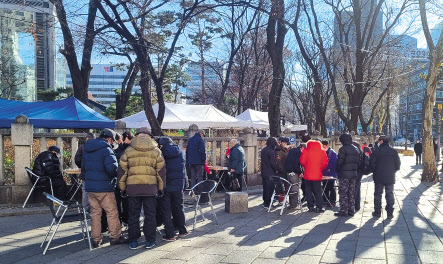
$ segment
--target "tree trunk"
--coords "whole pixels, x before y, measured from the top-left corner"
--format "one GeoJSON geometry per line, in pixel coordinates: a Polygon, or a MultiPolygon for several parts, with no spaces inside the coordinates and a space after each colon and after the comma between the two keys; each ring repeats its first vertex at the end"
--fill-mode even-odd
{"type": "Polygon", "coordinates": [[[116,114],[115,119],[117,120],[122,118],[125,117],[126,113],[126,108],[129,100],[132,93],[132,90],[135,83],[136,78],[139,72],[139,68],[134,64],[136,63],[132,63],[129,68],[122,85],[121,93],[116,95],[116,114]]]}
{"type": "Polygon", "coordinates": [[[149,75],[147,69],[145,69],[142,65],[141,69],[141,73],[139,85],[140,85],[142,92],[144,107],[145,114],[148,120],[151,127],[151,132],[156,136],[161,136],[163,135],[160,124],[159,123],[156,117],[152,107],[151,96],[151,94],[149,86],[149,75]]]}
{"type": "Polygon", "coordinates": [[[270,136],[274,137],[279,136],[281,131],[280,124],[280,109],[281,95],[284,84],[285,75],[285,71],[283,58],[284,42],[287,31],[284,23],[285,11],[284,0],[271,0],[271,9],[266,30],[267,32],[267,49],[272,61],[273,69],[273,77],[271,89],[269,94],[268,115],[270,130],[270,136]]]}

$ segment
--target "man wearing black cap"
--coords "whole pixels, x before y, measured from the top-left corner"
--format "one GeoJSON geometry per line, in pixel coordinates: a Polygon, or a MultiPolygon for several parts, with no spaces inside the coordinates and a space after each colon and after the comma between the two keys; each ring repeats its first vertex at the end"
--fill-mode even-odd
{"type": "Polygon", "coordinates": [[[36,175],[43,176],[49,176],[51,179],[52,185],[54,192],[54,196],[61,200],[66,200],[67,187],[62,175],[60,168],[60,162],[58,156],[61,152],[60,148],[56,145],[49,147],[48,151],[44,151],[37,156],[34,162],[33,171],[36,175]]]}
{"type": "Polygon", "coordinates": [[[385,191],[386,205],[385,209],[387,212],[387,218],[392,219],[394,210],[393,206],[395,202],[393,191],[395,182],[395,174],[400,168],[400,159],[396,150],[389,146],[389,138],[383,134],[379,138],[379,147],[370,155],[370,166],[373,172],[373,177],[375,185],[374,200],[374,212],[371,214],[375,217],[379,217],[381,216],[383,188],[385,191]]]}
{"type": "Polygon", "coordinates": [[[89,201],[91,209],[91,232],[93,240],[93,248],[99,247],[102,243],[101,224],[102,209],[105,210],[110,233],[110,241],[111,245],[126,243],[126,241],[121,235],[121,225],[119,219],[114,191],[114,187],[111,182],[117,175],[117,169],[118,165],[116,157],[111,145],[115,142],[115,132],[110,129],[104,129],[101,133],[99,138],[89,140],[84,146],[84,151],[81,163],[82,171],[85,176],[85,189],[88,193],[89,201]]]}

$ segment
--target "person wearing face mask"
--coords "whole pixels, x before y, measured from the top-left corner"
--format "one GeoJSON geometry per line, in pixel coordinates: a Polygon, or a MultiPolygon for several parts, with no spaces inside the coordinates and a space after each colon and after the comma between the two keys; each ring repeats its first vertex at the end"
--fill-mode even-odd
{"type": "Polygon", "coordinates": [[[84,146],[84,151],[81,164],[85,177],[85,189],[88,193],[89,201],[91,209],[91,235],[93,239],[93,247],[96,248],[102,244],[101,223],[102,209],[105,210],[110,233],[110,244],[113,245],[127,243],[127,241],[121,234],[121,226],[119,218],[112,180],[117,177],[117,169],[118,165],[116,157],[112,148],[116,135],[114,131],[110,129],[104,129],[98,138],[89,140],[84,146]]]}
{"type": "Polygon", "coordinates": [[[422,149],[422,142],[421,144],[420,139],[417,139],[416,145],[415,143],[414,146],[414,150],[416,157],[416,165],[421,164],[421,159],[422,151],[423,147],[422,149]]]}
{"type": "MultiPolygon", "coordinates": [[[[60,148],[57,146],[51,146],[48,150],[41,153],[37,156],[34,162],[33,171],[36,175],[41,176],[49,176],[51,179],[52,185],[54,192],[55,197],[61,200],[66,200],[67,186],[64,180],[60,169],[60,165],[59,156],[61,152],[60,148]]],[[[49,181],[48,186],[49,188],[49,181]]]]}

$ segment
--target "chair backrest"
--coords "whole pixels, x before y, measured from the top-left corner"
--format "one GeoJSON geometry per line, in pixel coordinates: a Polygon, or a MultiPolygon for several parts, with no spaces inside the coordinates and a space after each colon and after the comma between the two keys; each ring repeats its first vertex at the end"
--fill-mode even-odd
{"type": "Polygon", "coordinates": [[[25,167],[25,169],[31,182],[33,183],[39,178],[40,178],[39,176],[34,173],[33,173],[31,169],[27,167],[25,167]]]}
{"type": "Polygon", "coordinates": [[[43,191],[43,195],[47,198],[46,202],[54,218],[58,221],[59,218],[58,213],[59,212],[61,207],[66,208],[67,206],[64,202],[48,193],[44,192],[43,191]],[[59,208],[56,212],[54,209],[54,205],[55,203],[59,204],[59,208]]]}
{"type": "Polygon", "coordinates": [[[204,180],[199,182],[195,185],[195,186],[191,188],[191,192],[195,192],[194,193],[198,192],[198,194],[202,194],[205,193],[209,194],[215,191],[216,185],[217,187],[217,182],[213,180],[204,180]]]}
{"type": "Polygon", "coordinates": [[[271,176],[272,181],[273,179],[274,184],[281,183],[287,184],[289,186],[295,185],[294,184],[283,178],[278,176],[271,176]]]}

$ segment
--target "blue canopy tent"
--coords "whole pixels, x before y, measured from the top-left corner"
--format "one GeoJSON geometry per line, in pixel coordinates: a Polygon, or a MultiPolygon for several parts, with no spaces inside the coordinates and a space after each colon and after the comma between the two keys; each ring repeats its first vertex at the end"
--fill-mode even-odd
{"type": "Polygon", "coordinates": [[[89,128],[93,129],[108,128],[115,128],[115,122],[98,113],[75,98],[71,97],[63,100],[47,102],[25,102],[0,99],[0,128],[11,128],[11,123],[15,123],[15,119],[18,115],[23,114],[29,118],[29,123],[33,125],[36,128],[68,129],[71,128],[89,128]]]}

